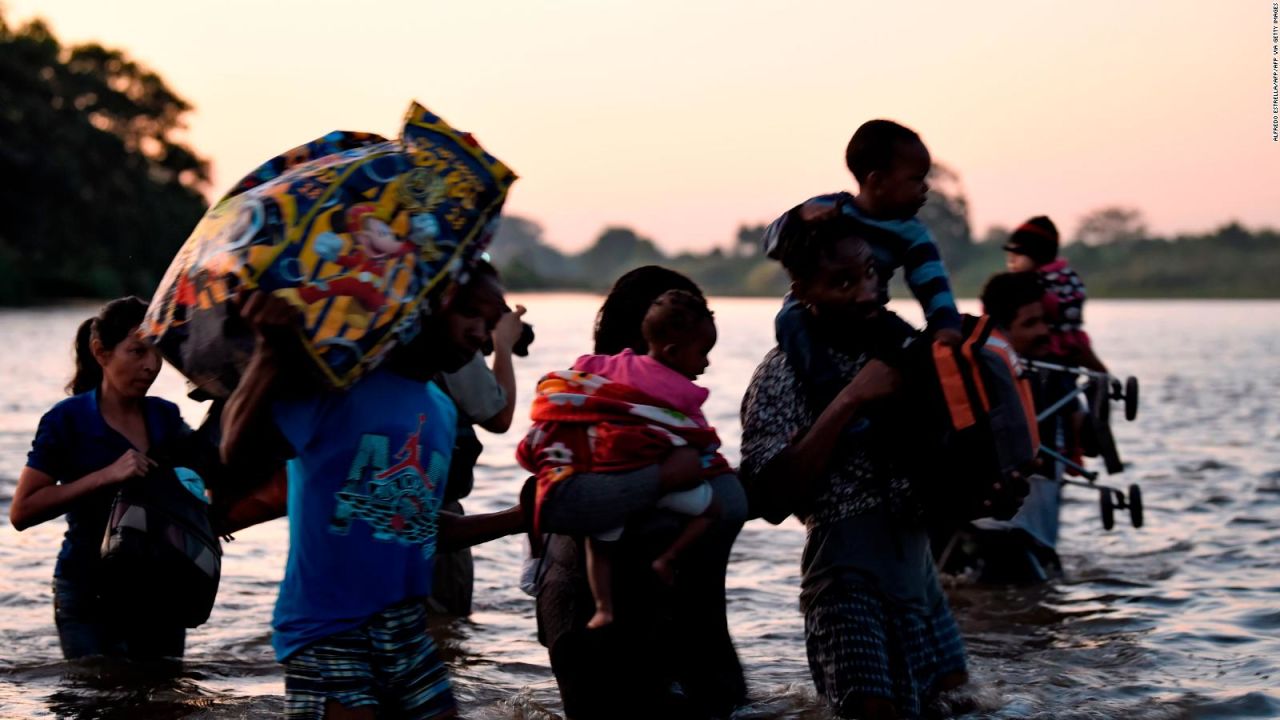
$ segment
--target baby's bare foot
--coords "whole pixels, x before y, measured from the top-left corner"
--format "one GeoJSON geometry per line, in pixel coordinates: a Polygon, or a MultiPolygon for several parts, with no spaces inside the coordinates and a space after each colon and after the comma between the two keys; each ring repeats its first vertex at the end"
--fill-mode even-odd
{"type": "Polygon", "coordinates": [[[597,609],[596,613],[592,617],[587,624],[587,628],[592,630],[604,627],[612,623],[614,619],[612,610],[604,609],[597,609]]]}
{"type": "Polygon", "coordinates": [[[671,585],[675,585],[675,571],[673,559],[664,555],[655,560],[651,566],[653,570],[664,583],[671,585]]]}

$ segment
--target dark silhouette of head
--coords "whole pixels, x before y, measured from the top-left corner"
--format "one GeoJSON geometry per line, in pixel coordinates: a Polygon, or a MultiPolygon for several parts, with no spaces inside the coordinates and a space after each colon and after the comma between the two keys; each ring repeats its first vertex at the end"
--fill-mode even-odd
{"type": "Polygon", "coordinates": [[[1010,343],[1019,354],[1031,357],[1042,355],[1048,346],[1050,335],[1044,312],[1043,302],[1044,290],[1034,272],[1014,273],[1000,273],[989,278],[981,293],[982,310],[1008,338],[1010,343]]]}
{"type": "Polygon", "coordinates": [[[598,312],[594,330],[594,350],[595,354],[614,355],[628,348],[639,354],[647,354],[649,345],[645,340],[642,327],[644,319],[654,301],[669,290],[683,290],[699,298],[703,297],[702,292],[694,282],[680,273],[660,266],[651,265],[634,269],[619,277],[598,312]]]}
{"type": "MultiPolygon", "coordinates": [[[[1008,253],[1026,256],[1035,267],[1028,268],[1019,266],[1019,269],[1032,269],[1051,263],[1057,258],[1060,245],[1060,236],[1055,224],[1045,215],[1031,218],[1017,227],[1003,247],[1008,253]]],[[[1017,271],[1011,265],[1010,271],[1017,271]]]]}
{"type": "Polygon", "coordinates": [[[871,318],[879,312],[879,280],[871,247],[865,238],[867,227],[848,216],[838,215],[822,220],[796,223],[780,238],[777,256],[792,280],[792,292],[815,316],[841,323],[855,323],[871,318]]]}
{"type": "Polygon", "coordinates": [[[855,131],[846,148],[846,165],[859,183],[859,202],[870,215],[889,219],[907,219],[913,217],[926,202],[928,187],[927,178],[932,166],[931,156],[917,133],[893,121],[878,119],[866,122],[855,131]]]}
{"type": "Polygon", "coordinates": [[[717,341],[717,333],[712,313],[704,298],[684,290],[670,290],[658,297],[649,308],[642,323],[642,334],[649,348],[649,355],[690,379],[695,379],[704,372],[709,365],[708,355],[717,341]]]}

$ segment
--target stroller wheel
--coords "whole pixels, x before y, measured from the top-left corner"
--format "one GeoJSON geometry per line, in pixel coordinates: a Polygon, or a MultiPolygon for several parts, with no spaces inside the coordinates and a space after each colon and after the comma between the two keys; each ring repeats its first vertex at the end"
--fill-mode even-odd
{"type": "Polygon", "coordinates": [[[1126,420],[1131,421],[1135,420],[1138,411],[1139,393],[1139,384],[1136,377],[1128,377],[1125,383],[1124,393],[1123,397],[1124,401],[1124,412],[1126,420]]]}
{"type": "Polygon", "coordinates": [[[1140,487],[1136,484],[1131,484],[1128,489],[1128,507],[1133,528],[1141,528],[1144,523],[1142,496],[1140,487]]]}
{"type": "Polygon", "coordinates": [[[1113,502],[1112,491],[1107,488],[1100,489],[1100,507],[1102,522],[1104,529],[1110,531],[1114,526],[1114,506],[1113,502]]]}

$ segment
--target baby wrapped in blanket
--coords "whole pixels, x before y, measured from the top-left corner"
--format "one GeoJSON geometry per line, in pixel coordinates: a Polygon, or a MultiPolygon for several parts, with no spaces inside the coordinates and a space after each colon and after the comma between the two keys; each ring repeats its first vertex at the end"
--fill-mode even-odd
{"type": "MultiPolygon", "coordinates": [[[[650,352],[641,356],[628,349],[614,356],[590,355],[579,358],[571,370],[549,373],[539,383],[532,411],[533,426],[516,451],[521,465],[537,475],[537,506],[557,483],[577,473],[622,473],[657,464],[678,447],[693,447],[702,457],[702,479],[691,487],[685,479],[670,482],[657,506],[694,517],[670,547],[651,564],[654,571],[666,582],[673,582],[677,558],[709,528],[718,511],[710,487],[705,480],[733,470],[718,450],[721,443],[700,409],[710,393],[692,382],[708,367],[707,356],[717,340],[714,320],[703,299],[685,291],[671,291],[657,298],[646,314],[642,328],[650,352]]],[[[593,629],[608,625],[613,619],[609,544],[622,536],[621,527],[587,540],[587,572],[597,610],[587,625],[593,629]]]]}

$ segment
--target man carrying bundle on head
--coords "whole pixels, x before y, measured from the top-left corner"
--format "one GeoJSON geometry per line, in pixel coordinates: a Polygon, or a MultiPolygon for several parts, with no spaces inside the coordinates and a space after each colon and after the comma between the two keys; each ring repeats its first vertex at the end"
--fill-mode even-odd
{"type": "Polygon", "coordinates": [[[463,516],[440,512],[456,428],[456,408],[431,381],[436,373],[456,371],[473,357],[507,308],[495,274],[479,274],[433,308],[415,339],[395,349],[384,363],[347,391],[289,391],[279,361],[296,313],[287,302],[261,292],[250,296],[241,311],[257,338],[250,364],[223,415],[222,454],[228,464],[253,451],[253,439],[273,427],[289,441],[297,455],[291,462],[289,490],[290,551],[273,621],[273,644],[286,672],[286,716],[302,718],[371,718],[382,714],[410,718],[448,718],[457,714],[448,676],[426,624],[425,598],[430,595],[436,551],[459,549],[522,531],[527,524],[520,506],[497,513],[463,516]]]}

